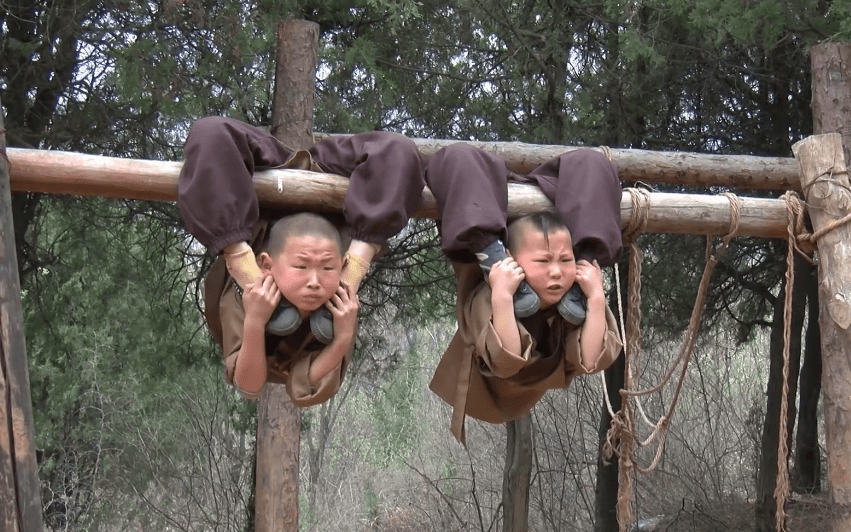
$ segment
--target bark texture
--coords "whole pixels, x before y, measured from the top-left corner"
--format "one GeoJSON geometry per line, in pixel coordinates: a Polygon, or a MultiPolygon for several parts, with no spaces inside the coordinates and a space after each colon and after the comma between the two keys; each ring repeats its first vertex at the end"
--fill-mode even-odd
{"type": "MultiPolygon", "coordinates": [[[[0,530],[19,532],[41,532],[43,528],[40,489],[34,445],[34,430],[22,312],[20,283],[15,245],[8,166],[4,158],[0,156],[0,530]]],[[[0,111],[0,154],[5,155],[5,139],[3,117],[0,111]]]]}
{"type": "Polygon", "coordinates": [[[502,499],[504,511],[503,532],[525,532],[529,530],[528,523],[529,491],[531,479],[532,459],[532,423],[530,413],[520,418],[507,424],[507,436],[506,457],[503,480],[503,495],[502,499]]]}
{"type": "MultiPolygon", "coordinates": [[[[255,527],[256,532],[298,532],[300,412],[287,395],[283,385],[269,383],[265,386],[260,402],[258,425],[255,527]]],[[[272,133],[286,145],[294,149],[307,149],[313,144],[312,124],[314,81],[318,25],[304,20],[288,20],[280,22],[278,30],[278,46],[272,133]]]]}
{"type": "MultiPolygon", "coordinates": [[[[62,152],[14,149],[10,151],[13,190],[73,195],[172,201],[177,198],[177,180],[180,169],[180,163],[113,158],[62,152]]],[[[340,176],[296,170],[268,170],[256,174],[253,180],[261,206],[306,210],[316,212],[339,212],[342,208],[348,180],[340,176]]],[[[732,207],[727,197],[699,194],[651,193],[646,232],[688,234],[723,235],[729,232],[732,207]]],[[[740,223],[737,235],[773,238],[786,238],[786,206],[782,200],[740,196],[739,201],[740,223]]],[[[509,184],[509,216],[513,217],[552,209],[552,205],[538,188],[530,185],[509,184]]],[[[431,192],[426,188],[417,218],[437,218],[437,208],[431,192]]],[[[626,226],[634,209],[631,195],[624,191],[621,202],[622,227],[626,226]]]]}
{"type": "MultiPolygon", "coordinates": [[[[851,332],[848,328],[851,323],[851,270],[846,267],[851,259],[851,225],[837,225],[818,240],[819,263],[819,315],[823,361],[824,408],[827,448],[827,477],[831,508],[831,529],[835,532],[851,530],[851,402],[851,332]]],[[[828,227],[851,212],[851,194],[845,168],[841,136],[835,133],[814,136],[795,144],[793,151],[801,167],[802,184],[806,193],[810,216],[816,231],[828,227]]]]}
{"type": "Polygon", "coordinates": [[[799,379],[800,387],[799,409],[794,461],[791,474],[792,488],[795,492],[813,494],[821,491],[821,451],[819,443],[818,403],[821,392],[821,374],[822,370],[818,300],[818,286],[816,280],[816,269],[808,264],[799,282],[805,283],[807,294],[808,318],[802,366],[799,379]]]}

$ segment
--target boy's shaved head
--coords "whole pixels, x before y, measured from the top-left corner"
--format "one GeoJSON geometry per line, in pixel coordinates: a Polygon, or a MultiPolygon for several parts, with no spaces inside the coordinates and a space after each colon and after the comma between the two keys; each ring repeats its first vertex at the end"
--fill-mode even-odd
{"type": "Polygon", "coordinates": [[[531,231],[535,231],[544,235],[546,242],[548,235],[558,231],[562,231],[566,232],[570,235],[569,231],[554,212],[542,212],[521,217],[509,224],[507,231],[508,248],[512,255],[525,243],[527,234],[531,231]]]}
{"type": "Polygon", "coordinates": [[[327,239],[333,242],[339,254],[343,255],[342,245],[339,232],[328,220],[321,216],[311,213],[300,213],[284,217],[275,222],[270,229],[269,236],[265,249],[270,255],[275,256],[283,250],[288,238],[292,236],[310,236],[327,239]]]}

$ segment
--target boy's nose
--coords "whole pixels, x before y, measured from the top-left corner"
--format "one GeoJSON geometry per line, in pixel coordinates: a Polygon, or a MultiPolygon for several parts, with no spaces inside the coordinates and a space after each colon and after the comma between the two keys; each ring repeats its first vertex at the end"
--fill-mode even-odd
{"type": "Polygon", "coordinates": [[[318,275],[316,271],[310,271],[308,274],[307,281],[307,285],[311,287],[314,287],[319,286],[319,280],[318,275]]]}

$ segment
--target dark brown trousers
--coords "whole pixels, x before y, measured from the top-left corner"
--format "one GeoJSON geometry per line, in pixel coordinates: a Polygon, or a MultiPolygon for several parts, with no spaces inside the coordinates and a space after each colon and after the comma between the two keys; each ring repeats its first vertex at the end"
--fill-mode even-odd
{"type": "Polygon", "coordinates": [[[441,220],[441,238],[443,251],[452,261],[475,262],[474,252],[482,250],[497,235],[505,239],[507,219],[507,186],[508,182],[537,185],[554,205],[557,214],[570,231],[577,258],[596,259],[602,267],[614,264],[621,254],[620,205],[622,191],[615,165],[599,152],[587,149],[571,151],[554,158],[524,176],[509,171],[503,158],[468,144],[459,143],[442,148],[427,162],[425,180],[436,198],[441,220]]]}
{"type": "MultiPolygon", "coordinates": [[[[260,212],[252,181],[254,172],[283,165],[293,153],[267,131],[233,119],[218,117],[208,117],[197,120],[192,126],[185,145],[185,161],[178,181],[178,202],[180,214],[188,231],[207,247],[211,254],[216,255],[228,244],[248,240],[260,217],[260,212]]],[[[353,238],[368,242],[381,244],[401,230],[420,204],[424,185],[423,164],[415,144],[404,136],[387,132],[370,132],[351,136],[329,137],[318,142],[308,151],[322,171],[348,177],[350,182],[346,195],[343,212],[353,238]]]]}

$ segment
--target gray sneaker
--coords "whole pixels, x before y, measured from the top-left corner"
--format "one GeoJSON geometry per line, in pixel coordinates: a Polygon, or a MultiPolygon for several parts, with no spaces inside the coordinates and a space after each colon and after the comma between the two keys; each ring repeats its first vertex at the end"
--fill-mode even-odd
{"type": "MultiPolygon", "coordinates": [[[[521,281],[513,297],[513,302],[515,317],[520,318],[524,318],[532,315],[540,309],[540,300],[538,296],[526,281],[521,281]]],[[[494,264],[508,256],[504,246],[500,239],[497,238],[481,252],[476,254],[480,266],[484,272],[486,282],[488,279],[489,272],[494,264]]]]}
{"type": "Polygon", "coordinates": [[[558,312],[564,319],[573,325],[579,326],[586,320],[587,301],[578,283],[574,283],[571,287],[562,297],[557,305],[558,312]]]}
{"type": "Polygon", "coordinates": [[[314,337],[319,341],[325,344],[329,344],[333,340],[334,334],[333,321],[333,317],[328,309],[323,306],[312,313],[310,317],[310,321],[311,331],[314,337]]]}
{"type": "Polygon", "coordinates": [[[288,336],[298,329],[302,321],[298,311],[294,306],[285,299],[281,299],[279,305],[272,314],[266,326],[266,331],[271,334],[279,336],[288,336]]]}

